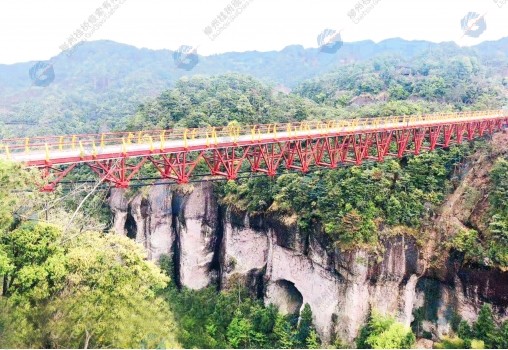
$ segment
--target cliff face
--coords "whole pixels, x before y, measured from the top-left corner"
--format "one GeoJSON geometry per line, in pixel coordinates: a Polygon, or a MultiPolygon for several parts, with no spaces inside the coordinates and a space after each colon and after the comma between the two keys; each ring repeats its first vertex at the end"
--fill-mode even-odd
{"type": "MultiPolygon", "coordinates": [[[[482,302],[492,303],[499,319],[508,318],[508,272],[462,266],[460,255],[442,250],[437,243],[456,228],[466,224],[481,228],[481,218],[486,206],[484,196],[480,190],[475,201],[470,201],[470,189],[485,184],[493,158],[475,160],[466,171],[462,182],[448,199],[434,223],[427,228],[419,242],[409,234],[386,235],[382,240],[382,254],[374,254],[363,250],[345,251],[333,249],[318,227],[310,234],[302,234],[291,218],[280,217],[276,215],[252,216],[219,206],[211,184],[206,182],[190,186],[176,187],[165,185],[152,186],[145,194],[138,193],[129,200],[122,191],[112,190],[109,203],[114,214],[114,229],[120,234],[128,235],[145,246],[151,259],[157,260],[162,254],[171,255],[175,265],[175,277],[178,284],[197,289],[213,284],[223,286],[240,277],[255,294],[267,303],[275,303],[283,312],[298,312],[306,302],[311,306],[317,330],[323,340],[328,341],[336,335],[347,341],[352,341],[366,320],[371,309],[393,314],[408,327],[414,319],[413,312],[421,307],[425,317],[421,327],[437,336],[450,332],[450,320],[457,314],[470,321],[474,320],[482,302]]],[[[508,134],[497,135],[492,145],[508,145],[508,134]]],[[[505,152],[506,147],[501,147],[499,152],[505,152]]]]}

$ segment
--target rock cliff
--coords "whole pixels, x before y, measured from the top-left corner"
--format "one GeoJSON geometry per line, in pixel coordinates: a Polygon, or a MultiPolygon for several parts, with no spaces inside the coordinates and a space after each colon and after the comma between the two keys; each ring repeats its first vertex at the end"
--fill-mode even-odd
{"type": "MultiPolygon", "coordinates": [[[[170,255],[175,263],[175,279],[179,285],[197,289],[210,285],[224,286],[235,277],[241,277],[256,296],[264,298],[265,303],[275,303],[283,312],[298,313],[306,302],[311,306],[317,330],[323,340],[329,341],[336,336],[348,342],[353,341],[372,309],[397,315],[398,320],[409,326],[414,320],[415,311],[424,310],[422,327],[436,336],[449,333],[451,319],[457,314],[469,321],[474,320],[483,302],[491,302],[499,319],[508,318],[508,272],[476,267],[462,267],[460,254],[443,250],[437,243],[458,227],[466,225],[482,228],[481,216],[485,208],[485,194],[481,191],[493,162],[492,158],[483,158],[472,162],[464,171],[462,182],[449,197],[434,221],[416,238],[407,231],[382,235],[381,251],[375,253],[363,250],[343,251],[333,247],[317,226],[310,234],[301,232],[291,218],[279,217],[276,213],[254,216],[219,205],[211,183],[207,182],[186,186],[155,185],[144,193],[138,193],[129,198],[122,190],[112,190],[109,201],[114,217],[113,228],[117,233],[127,235],[145,246],[151,259],[156,260],[163,254],[170,255]],[[470,199],[471,188],[476,189],[474,201],[470,199]]],[[[497,147],[508,144],[508,134],[498,134],[493,143],[494,151],[506,152],[506,147],[497,147]]]]}

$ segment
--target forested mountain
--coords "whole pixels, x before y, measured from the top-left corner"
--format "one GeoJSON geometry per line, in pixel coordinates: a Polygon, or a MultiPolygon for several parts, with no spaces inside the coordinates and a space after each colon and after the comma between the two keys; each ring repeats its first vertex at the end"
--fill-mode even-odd
{"type": "MultiPolygon", "coordinates": [[[[316,49],[305,49],[300,46],[290,46],[278,52],[258,52],[228,53],[209,56],[200,56],[198,64],[190,71],[178,68],[173,58],[173,51],[138,49],[134,47],[109,41],[86,42],[76,48],[69,57],[64,52],[51,59],[55,75],[54,81],[45,87],[34,86],[29,77],[29,70],[37,62],[31,62],[0,66],[0,121],[5,124],[0,130],[4,136],[8,135],[89,132],[124,128],[129,115],[134,113],[138,105],[158,95],[164,90],[173,86],[178,79],[185,76],[202,75],[214,75],[232,72],[250,75],[284,91],[305,81],[328,73],[343,74],[344,69],[374,58],[389,57],[393,61],[387,61],[388,74],[414,72],[417,78],[433,67],[414,67],[413,62],[423,62],[429,57],[446,59],[451,57],[466,56],[479,65],[486,63],[495,69],[495,74],[499,77],[508,76],[507,52],[508,38],[493,42],[487,42],[471,48],[461,48],[453,43],[438,44],[422,41],[407,41],[400,39],[391,39],[376,43],[369,41],[345,43],[336,54],[323,53],[316,49]]],[[[404,86],[408,78],[391,87],[393,97],[400,85],[404,86]]],[[[301,92],[310,97],[308,88],[301,92]]],[[[377,93],[378,87],[372,85],[373,92],[377,93]]],[[[359,89],[358,93],[370,91],[359,89]]]]}
{"type": "Polygon", "coordinates": [[[130,130],[158,128],[222,126],[234,120],[244,125],[248,124],[299,121],[307,119],[329,120],[336,118],[368,117],[430,113],[442,111],[479,110],[502,108],[508,101],[508,78],[503,75],[498,66],[492,67],[482,64],[477,57],[458,55],[449,57],[429,56],[405,65],[397,58],[376,58],[359,63],[344,65],[325,75],[300,83],[290,94],[280,91],[251,77],[234,74],[208,77],[202,76],[183,78],[175,83],[175,87],[164,92],[156,98],[140,105],[137,112],[125,125],[130,130]]]}

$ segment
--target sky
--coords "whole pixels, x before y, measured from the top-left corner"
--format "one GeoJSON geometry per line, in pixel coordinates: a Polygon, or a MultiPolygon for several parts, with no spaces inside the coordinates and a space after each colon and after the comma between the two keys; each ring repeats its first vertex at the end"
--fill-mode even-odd
{"type": "Polygon", "coordinates": [[[385,39],[397,37],[409,40],[426,40],[435,42],[454,41],[463,46],[473,45],[486,40],[495,40],[508,36],[508,0],[173,0],[1,0],[0,5],[0,64],[50,59],[60,53],[63,47],[73,35],[80,40],[111,40],[140,48],[177,50],[182,44],[196,47],[199,54],[206,55],[235,51],[239,52],[253,50],[262,51],[279,50],[288,45],[297,44],[307,47],[318,47],[317,36],[327,28],[339,31],[344,42],[371,40],[378,42],[385,39]],[[460,21],[471,11],[485,16],[486,30],[477,38],[464,35],[460,21]],[[116,2],[120,5],[109,17],[98,17],[101,24],[86,30],[87,37],[76,32],[84,24],[91,24],[89,19],[105,1],[116,2]],[[236,16],[227,14],[224,9],[236,1],[242,2],[245,6],[236,16]],[[213,30],[212,25],[223,11],[222,23],[226,23],[222,31],[213,30]],[[350,11],[364,3],[370,3],[355,11],[355,17],[350,11]]]}

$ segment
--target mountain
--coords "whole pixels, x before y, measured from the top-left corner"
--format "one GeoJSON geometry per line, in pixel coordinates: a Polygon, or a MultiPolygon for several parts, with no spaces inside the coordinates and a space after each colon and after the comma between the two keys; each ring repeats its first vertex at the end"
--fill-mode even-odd
{"type": "Polygon", "coordinates": [[[167,50],[149,50],[109,41],[84,42],[73,49],[72,54],[62,53],[50,60],[55,78],[44,86],[38,86],[31,81],[29,71],[38,62],[27,62],[0,66],[0,120],[3,124],[0,128],[1,136],[89,132],[124,128],[124,120],[135,112],[139,104],[158,95],[183,76],[214,75],[232,72],[247,74],[273,85],[280,85],[281,89],[293,88],[303,81],[331,72],[342,66],[384,56],[396,56],[409,63],[414,59],[432,52],[450,56],[460,54],[475,56],[482,60],[492,62],[506,61],[508,38],[493,42],[486,42],[472,48],[461,48],[453,43],[434,43],[423,41],[411,41],[395,38],[376,43],[369,41],[346,43],[334,54],[322,52],[318,49],[306,49],[301,46],[289,46],[280,51],[261,52],[253,51],[239,53],[235,52],[199,57],[196,66],[180,68],[175,61],[175,52],[167,50]]]}

